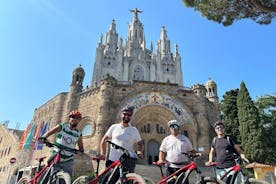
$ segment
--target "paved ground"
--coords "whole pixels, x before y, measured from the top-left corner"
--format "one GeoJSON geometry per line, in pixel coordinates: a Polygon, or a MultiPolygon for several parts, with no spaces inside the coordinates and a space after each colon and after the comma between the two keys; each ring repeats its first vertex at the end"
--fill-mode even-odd
{"type": "MultiPolygon", "coordinates": [[[[161,174],[160,170],[157,166],[145,165],[140,164],[136,164],[135,172],[138,174],[140,174],[142,176],[151,178],[156,184],[161,178],[161,174]]],[[[212,169],[210,168],[204,167],[200,167],[201,172],[202,170],[202,175],[207,176],[211,176],[212,174],[212,169]]],[[[164,173],[165,172],[165,168],[163,168],[164,173]]]]}

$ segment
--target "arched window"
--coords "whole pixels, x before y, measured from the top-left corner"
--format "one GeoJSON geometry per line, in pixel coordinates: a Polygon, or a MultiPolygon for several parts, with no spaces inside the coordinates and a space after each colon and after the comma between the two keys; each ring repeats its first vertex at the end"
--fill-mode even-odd
{"type": "Polygon", "coordinates": [[[86,124],[82,130],[82,136],[85,136],[92,135],[92,134],[94,131],[94,129],[92,125],[88,123],[89,124],[86,124]]]}

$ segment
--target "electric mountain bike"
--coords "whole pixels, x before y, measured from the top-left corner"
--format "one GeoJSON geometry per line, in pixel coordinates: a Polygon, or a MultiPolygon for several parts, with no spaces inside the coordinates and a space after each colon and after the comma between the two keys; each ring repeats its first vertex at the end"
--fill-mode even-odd
{"type": "Polygon", "coordinates": [[[71,149],[59,146],[49,142],[46,140],[44,140],[44,144],[48,147],[53,147],[58,148],[58,152],[53,156],[49,158],[47,165],[44,167],[42,167],[42,163],[46,157],[42,157],[35,159],[38,160],[38,166],[34,175],[34,177],[32,177],[28,175],[23,176],[17,183],[18,184],[71,184],[71,178],[69,174],[61,170],[57,171],[54,171],[54,166],[59,166],[60,162],[61,154],[61,152],[66,151],[72,152],[72,153],[76,154],[81,151],[75,149],[71,149]]]}
{"type": "MultiPolygon", "coordinates": [[[[155,162],[153,162],[153,165],[155,165],[159,167],[160,168],[161,176],[161,180],[156,183],[159,184],[164,184],[168,183],[181,184],[199,184],[203,183],[204,176],[202,176],[201,172],[198,167],[196,163],[194,161],[195,158],[201,156],[200,152],[195,154],[181,153],[184,154],[188,157],[191,162],[187,165],[185,165],[181,168],[172,174],[168,176],[165,176],[162,169],[162,165],[163,166],[170,163],[168,162],[161,163],[155,162]]],[[[145,178],[146,182],[149,184],[154,184],[154,183],[151,179],[147,178],[145,178]]]]}
{"type": "Polygon", "coordinates": [[[99,164],[101,159],[98,157],[93,157],[92,159],[97,162],[96,173],[95,171],[96,177],[94,178],[90,178],[87,176],[81,176],[74,180],[73,184],[108,184],[112,183],[121,184],[125,183],[130,184],[146,184],[146,183],[143,178],[139,175],[135,173],[128,173],[126,170],[126,165],[133,161],[138,159],[138,155],[135,152],[129,151],[122,147],[110,141],[106,142],[115,147],[115,149],[120,149],[124,152],[123,153],[119,160],[115,161],[100,174],[98,174],[99,168],[99,164]],[[118,172],[119,174],[119,179],[118,176],[118,172]]]}
{"type": "MultiPolygon", "coordinates": [[[[235,184],[235,182],[239,174],[241,177],[241,184],[269,184],[269,183],[263,180],[253,179],[255,178],[250,178],[244,173],[240,164],[238,163],[246,164],[246,161],[242,160],[241,157],[237,156],[239,157],[236,160],[236,165],[235,165],[229,170],[221,176],[218,179],[216,176],[208,177],[204,177],[204,182],[210,184],[235,184]]],[[[216,175],[215,173],[217,162],[213,162],[205,165],[213,167],[214,175],[216,175]]]]}

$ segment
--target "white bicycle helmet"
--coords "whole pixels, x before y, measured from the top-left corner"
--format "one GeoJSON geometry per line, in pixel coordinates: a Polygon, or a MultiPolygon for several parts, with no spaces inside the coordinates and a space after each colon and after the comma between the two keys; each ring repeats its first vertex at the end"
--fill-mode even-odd
{"type": "Polygon", "coordinates": [[[170,120],[168,123],[168,127],[175,125],[178,125],[176,126],[180,127],[180,123],[176,120],[170,120]]]}

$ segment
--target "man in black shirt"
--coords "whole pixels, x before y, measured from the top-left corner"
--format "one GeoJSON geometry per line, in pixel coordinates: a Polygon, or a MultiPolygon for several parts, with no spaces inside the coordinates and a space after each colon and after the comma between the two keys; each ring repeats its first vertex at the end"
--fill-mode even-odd
{"type": "MultiPolygon", "coordinates": [[[[246,158],[241,149],[234,139],[229,136],[225,134],[225,127],[222,121],[217,121],[214,126],[217,136],[212,143],[209,155],[209,161],[205,164],[208,165],[213,161],[215,155],[216,157],[216,162],[218,162],[218,164],[216,170],[216,174],[218,179],[226,172],[229,170],[236,164],[233,152],[237,152],[244,161],[250,162],[246,158]]],[[[235,182],[236,183],[240,183],[241,177],[239,174],[235,182]]],[[[232,178],[228,177],[227,181],[231,179],[232,178]]]]}

